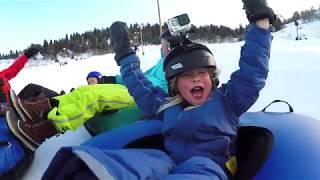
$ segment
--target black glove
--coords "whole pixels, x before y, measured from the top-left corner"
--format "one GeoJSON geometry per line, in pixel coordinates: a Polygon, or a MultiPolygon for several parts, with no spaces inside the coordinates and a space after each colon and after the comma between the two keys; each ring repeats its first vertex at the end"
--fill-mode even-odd
{"type": "Polygon", "coordinates": [[[99,80],[99,84],[116,84],[116,76],[102,76],[99,80]]]}
{"type": "Polygon", "coordinates": [[[135,54],[134,50],[130,48],[130,43],[128,29],[127,25],[125,23],[118,21],[112,24],[110,28],[110,39],[111,47],[115,53],[115,57],[114,57],[118,65],[119,65],[121,59],[132,54],[135,54]]]}
{"type": "Polygon", "coordinates": [[[270,24],[272,24],[275,22],[276,18],[276,16],[271,8],[268,7],[267,2],[266,0],[242,0],[242,1],[244,5],[245,12],[250,23],[255,22],[262,19],[267,18],[269,19],[270,24]]]}
{"type": "Polygon", "coordinates": [[[34,47],[31,47],[27,49],[24,54],[28,59],[39,52],[39,49],[38,49],[34,47]]]}
{"type": "Polygon", "coordinates": [[[59,94],[59,95],[63,95],[67,93],[63,90],[61,90],[59,94]]]}

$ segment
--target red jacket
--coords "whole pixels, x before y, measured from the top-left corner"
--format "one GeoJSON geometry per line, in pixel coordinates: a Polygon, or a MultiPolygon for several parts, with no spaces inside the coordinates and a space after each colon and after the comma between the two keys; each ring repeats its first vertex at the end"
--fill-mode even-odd
{"type": "Polygon", "coordinates": [[[10,80],[16,76],[22,69],[25,65],[27,63],[28,59],[25,55],[21,55],[21,56],[16,59],[16,60],[12,65],[5,69],[0,72],[0,79],[3,79],[5,85],[1,86],[1,89],[4,93],[6,95],[7,103],[9,103],[9,95],[10,85],[9,80],[10,80]]]}

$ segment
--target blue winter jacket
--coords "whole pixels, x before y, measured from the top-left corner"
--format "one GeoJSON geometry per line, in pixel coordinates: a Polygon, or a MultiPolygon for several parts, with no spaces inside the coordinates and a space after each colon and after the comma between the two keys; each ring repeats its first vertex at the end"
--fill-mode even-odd
{"type": "MultiPolygon", "coordinates": [[[[239,69],[233,72],[228,82],[215,90],[206,102],[200,106],[186,110],[181,105],[177,105],[170,107],[157,116],[162,119],[164,123],[162,131],[165,138],[165,147],[170,157],[178,164],[194,156],[201,156],[209,158],[217,163],[222,167],[231,155],[235,153],[235,143],[239,120],[239,116],[250,108],[258,98],[260,90],[264,87],[268,72],[268,63],[270,54],[271,36],[271,31],[259,28],[253,24],[249,28],[245,38],[245,43],[241,50],[241,55],[239,63],[239,69]]],[[[143,74],[140,68],[140,63],[139,58],[135,55],[131,55],[122,59],[120,63],[121,67],[120,71],[124,82],[139,107],[148,116],[156,115],[157,110],[165,101],[168,96],[162,89],[152,86],[152,84],[143,74]]]]}

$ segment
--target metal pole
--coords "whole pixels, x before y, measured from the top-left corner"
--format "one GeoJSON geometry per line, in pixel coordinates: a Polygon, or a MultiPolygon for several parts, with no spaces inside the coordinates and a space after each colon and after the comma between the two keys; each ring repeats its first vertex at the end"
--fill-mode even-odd
{"type": "Polygon", "coordinates": [[[298,24],[296,27],[296,31],[297,37],[296,35],[296,40],[299,40],[298,28],[298,24]]]}
{"type": "Polygon", "coordinates": [[[159,0],[157,0],[158,14],[159,21],[160,29],[160,35],[162,32],[162,24],[161,20],[160,9],[159,0]]]}
{"type": "Polygon", "coordinates": [[[144,51],[143,47],[144,45],[142,32],[143,30],[143,24],[141,24],[140,29],[140,35],[141,45],[142,55],[144,55],[144,51]]]}

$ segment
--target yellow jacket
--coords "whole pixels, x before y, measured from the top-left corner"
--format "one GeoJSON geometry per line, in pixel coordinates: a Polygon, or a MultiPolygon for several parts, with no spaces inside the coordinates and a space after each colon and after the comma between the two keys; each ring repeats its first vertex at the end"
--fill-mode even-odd
{"type": "Polygon", "coordinates": [[[89,119],[93,117],[96,113],[101,112],[107,110],[114,110],[132,106],[136,105],[133,99],[128,92],[126,87],[122,85],[116,84],[97,84],[95,85],[91,85],[81,86],[70,93],[60,96],[53,97],[59,101],[58,107],[54,107],[48,114],[48,118],[55,126],[57,130],[63,133],[68,130],[75,130],[79,127],[85,122],[89,119]]]}

